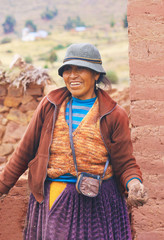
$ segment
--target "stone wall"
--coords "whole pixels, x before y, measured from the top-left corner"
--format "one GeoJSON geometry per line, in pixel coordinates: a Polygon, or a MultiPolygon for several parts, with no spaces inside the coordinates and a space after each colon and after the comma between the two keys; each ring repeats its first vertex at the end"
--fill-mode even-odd
{"type": "Polygon", "coordinates": [[[21,139],[30,120],[37,106],[44,95],[44,88],[46,84],[50,79],[49,75],[47,74],[46,70],[42,69],[35,68],[34,66],[27,64],[18,56],[12,63],[9,70],[5,71],[1,65],[0,68],[0,170],[10,157],[20,139],[21,139]]]}
{"type": "MultiPolygon", "coordinates": [[[[16,56],[10,66],[6,71],[2,64],[0,64],[0,173],[8,161],[11,155],[22,137],[31,118],[40,101],[45,95],[49,88],[51,86],[51,90],[55,88],[55,85],[48,85],[46,84],[51,83],[51,79],[48,73],[45,69],[37,68],[32,65],[24,63],[20,56],[16,56]]],[[[10,190],[8,195],[3,199],[0,200],[0,240],[6,240],[10,239],[17,240],[21,240],[23,236],[23,229],[24,229],[29,196],[29,191],[27,181],[27,170],[19,179],[14,187],[10,190]]]]}
{"type": "Polygon", "coordinates": [[[134,221],[134,226],[136,230],[136,235],[138,240],[160,240],[164,239],[164,193],[163,189],[164,179],[164,0],[128,0],[129,46],[129,53],[130,75],[131,82],[130,87],[131,113],[132,137],[135,155],[143,173],[144,182],[149,192],[149,201],[145,206],[138,209],[133,209],[134,221]]]}
{"type": "MultiPolygon", "coordinates": [[[[11,155],[22,137],[29,122],[36,108],[40,101],[45,96],[45,90],[51,85],[46,85],[46,83],[50,83],[51,79],[47,72],[43,69],[37,68],[24,62],[20,57],[16,57],[11,65],[9,70],[4,70],[2,65],[0,65],[0,173],[8,161],[11,155]]],[[[23,229],[24,229],[29,196],[29,191],[27,181],[27,170],[17,182],[15,186],[11,189],[9,193],[5,198],[0,200],[0,240],[6,240],[10,239],[17,240],[21,240],[23,236],[23,229]]]]}

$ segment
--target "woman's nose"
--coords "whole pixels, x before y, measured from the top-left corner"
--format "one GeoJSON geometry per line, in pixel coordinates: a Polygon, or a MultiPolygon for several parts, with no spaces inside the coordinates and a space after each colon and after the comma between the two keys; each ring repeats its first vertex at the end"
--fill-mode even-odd
{"type": "Polygon", "coordinates": [[[78,73],[77,69],[71,69],[70,75],[71,77],[75,77],[79,74],[78,73]]]}

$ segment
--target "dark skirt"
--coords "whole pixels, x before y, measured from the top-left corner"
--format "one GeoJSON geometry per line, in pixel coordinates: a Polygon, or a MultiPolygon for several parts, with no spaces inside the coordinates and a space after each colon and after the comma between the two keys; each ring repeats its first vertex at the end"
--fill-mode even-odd
{"type": "Polygon", "coordinates": [[[114,178],[111,179],[103,182],[100,194],[95,198],[91,198],[78,194],[73,183],[69,183],[64,190],[55,201],[51,209],[49,211],[49,194],[50,182],[45,182],[45,198],[43,203],[39,204],[31,193],[29,204],[27,219],[27,225],[24,232],[24,240],[132,240],[129,219],[125,199],[121,195],[116,185],[114,178]]]}

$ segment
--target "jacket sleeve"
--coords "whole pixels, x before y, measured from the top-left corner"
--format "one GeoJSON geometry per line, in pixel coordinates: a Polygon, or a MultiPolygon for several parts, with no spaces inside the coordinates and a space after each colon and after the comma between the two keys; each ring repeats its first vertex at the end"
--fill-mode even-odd
{"type": "Polygon", "coordinates": [[[141,182],[142,180],[142,174],[134,156],[133,155],[133,150],[130,132],[129,125],[129,120],[125,110],[118,106],[116,111],[114,114],[113,126],[113,128],[111,138],[111,156],[112,166],[115,174],[119,180],[122,186],[126,189],[126,185],[129,180],[133,178],[138,178],[141,182]]]}
{"type": "Polygon", "coordinates": [[[24,135],[21,140],[16,149],[13,153],[9,161],[0,175],[0,193],[8,193],[8,192],[12,186],[13,187],[16,182],[21,175],[25,172],[28,167],[28,165],[29,161],[33,159],[35,156],[39,143],[39,142],[43,120],[44,110],[43,103],[46,99],[44,97],[41,102],[39,104],[26,130],[24,135]]]}

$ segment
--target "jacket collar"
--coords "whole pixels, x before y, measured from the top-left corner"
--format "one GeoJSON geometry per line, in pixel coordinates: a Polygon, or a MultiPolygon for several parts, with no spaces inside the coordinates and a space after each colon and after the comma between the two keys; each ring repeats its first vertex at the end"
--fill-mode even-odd
{"type": "Polygon", "coordinates": [[[117,104],[108,94],[108,93],[103,90],[99,88],[98,87],[97,94],[99,101],[99,105],[100,117],[101,117],[113,111],[115,108],[117,104]]]}
{"type": "MultiPolygon", "coordinates": [[[[99,101],[99,105],[100,117],[101,117],[107,114],[112,111],[116,107],[117,103],[103,90],[99,88],[98,88],[96,92],[99,101]]],[[[53,104],[58,106],[59,105],[63,104],[62,103],[66,98],[71,96],[71,94],[66,87],[64,87],[52,91],[47,95],[47,99],[53,104]]]]}
{"type": "Polygon", "coordinates": [[[53,104],[58,106],[58,105],[62,104],[62,103],[68,96],[72,96],[71,95],[67,88],[66,87],[62,87],[64,88],[61,88],[54,90],[49,93],[48,92],[47,98],[52,104],[53,102],[53,104]]]}

